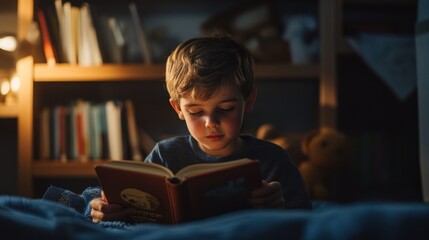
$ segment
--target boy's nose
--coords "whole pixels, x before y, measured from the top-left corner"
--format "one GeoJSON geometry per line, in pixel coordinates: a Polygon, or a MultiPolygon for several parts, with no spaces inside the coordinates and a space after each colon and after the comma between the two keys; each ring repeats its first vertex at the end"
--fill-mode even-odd
{"type": "Polygon", "coordinates": [[[206,128],[215,128],[219,127],[219,122],[217,118],[215,117],[217,116],[207,116],[206,123],[206,128]]]}

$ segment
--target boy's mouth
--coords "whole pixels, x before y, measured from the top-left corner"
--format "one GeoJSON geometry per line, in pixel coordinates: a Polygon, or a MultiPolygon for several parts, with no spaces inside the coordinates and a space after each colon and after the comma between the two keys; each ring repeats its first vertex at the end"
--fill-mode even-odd
{"type": "Polygon", "coordinates": [[[214,141],[218,141],[222,139],[223,137],[223,135],[210,135],[206,137],[208,139],[214,141]]]}

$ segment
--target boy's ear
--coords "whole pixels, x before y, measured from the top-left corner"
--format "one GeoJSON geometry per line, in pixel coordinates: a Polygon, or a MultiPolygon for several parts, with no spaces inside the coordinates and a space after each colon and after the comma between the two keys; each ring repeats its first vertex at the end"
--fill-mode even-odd
{"type": "Polygon", "coordinates": [[[180,105],[175,101],[170,98],[169,100],[170,104],[176,112],[178,115],[179,119],[184,120],[184,116],[182,111],[181,110],[180,105]]]}
{"type": "Polygon", "coordinates": [[[257,93],[257,92],[256,88],[254,88],[245,101],[245,112],[248,113],[252,111],[253,107],[254,104],[256,99],[257,93]]]}

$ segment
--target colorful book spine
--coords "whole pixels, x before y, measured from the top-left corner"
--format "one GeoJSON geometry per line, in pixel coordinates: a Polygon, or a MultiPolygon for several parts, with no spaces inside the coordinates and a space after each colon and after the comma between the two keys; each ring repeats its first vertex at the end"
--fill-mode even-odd
{"type": "Polygon", "coordinates": [[[52,65],[56,63],[55,55],[54,53],[52,41],[50,36],[46,19],[44,12],[40,9],[37,10],[37,15],[42,36],[44,54],[48,65],[52,65]]]}

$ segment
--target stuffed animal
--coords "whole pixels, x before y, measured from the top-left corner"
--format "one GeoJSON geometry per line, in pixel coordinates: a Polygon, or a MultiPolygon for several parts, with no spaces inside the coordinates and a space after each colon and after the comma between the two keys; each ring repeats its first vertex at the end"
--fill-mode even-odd
{"type": "Polygon", "coordinates": [[[299,165],[299,169],[304,179],[310,199],[329,200],[333,200],[337,178],[339,174],[345,165],[349,154],[349,147],[347,139],[343,133],[331,128],[323,128],[319,130],[312,132],[302,139],[301,147],[302,153],[308,158],[299,165]]]}
{"type": "Polygon", "coordinates": [[[260,126],[257,131],[256,136],[257,138],[269,141],[274,143],[286,150],[289,148],[289,143],[288,141],[273,124],[268,124],[268,123],[260,126]]]}

